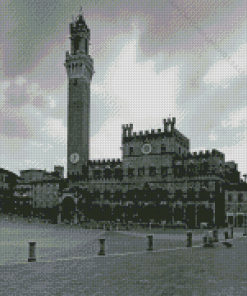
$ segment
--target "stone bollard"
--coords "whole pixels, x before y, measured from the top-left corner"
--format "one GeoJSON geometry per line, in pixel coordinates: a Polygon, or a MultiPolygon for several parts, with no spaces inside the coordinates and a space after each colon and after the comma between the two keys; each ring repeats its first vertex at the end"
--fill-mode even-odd
{"type": "Polygon", "coordinates": [[[98,254],[99,255],[105,255],[105,239],[103,238],[98,240],[100,241],[100,250],[98,254]]]}
{"type": "Polygon", "coordinates": [[[192,247],[192,232],[187,232],[187,247],[192,247]]]}
{"type": "Polygon", "coordinates": [[[229,237],[228,236],[228,231],[226,231],[224,232],[225,236],[226,241],[229,237]]]}
{"type": "Polygon", "coordinates": [[[153,250],[153,236],[151,235],[146,236],[148,237],[148,249],[146,249],[150,251],[153,250]]]}
{"type": "Polygon", "coordinates": [[[29,255],[28,262],[36,262],[36,253],[35,255],[36,242],[29,242],[29,255]]]}

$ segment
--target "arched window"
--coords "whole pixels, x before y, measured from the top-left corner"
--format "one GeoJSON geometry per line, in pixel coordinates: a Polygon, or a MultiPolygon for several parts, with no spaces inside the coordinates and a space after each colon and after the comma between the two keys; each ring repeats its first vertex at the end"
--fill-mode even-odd
{"type": "Polygon", "coordinates": [[[104,193],[104,201],[110,202],[111,200],[111,192],[108,190],[107,189],[104,193]]]}
{"type": "Polygon", "coordinates": [[[206,174],[208,172],[209,166],[207,161],[205,159],[201,164],[201,172],[202,174],[206,174]]]}
{"type": "Polygon", "coordinates": [[[130,178],[134,177],[134,168],[130,167],[128,169],[128,177],[130,178]]]}
{"type": "Polygon", "coordinates": [[[195,201],[196,197],[196,194],[194,189],[189,189],[187,193],[187,200],[190,201],[195,201]]]}
{"type": "Polygon", "coordinates": [[[92,201],[97,202],[101,201],[100,200],[100,192],[98,190],[94,190],[96,191],[93,191],[92,196],[92,201]]]}
{"type": "Polygon", "coordinates": [[[168,174],[168,167],[162,166],[161,167],[161,175],[162,177],[166,177],[168,174]]]}
{"type": "Polygon", "coordinates": [[[210,193],[204,188],[202,188],[199,193],[199,197],[200,201],[209,201],[210,197],[210,193]]]}
{"type": "Polygon", "coordinates": [[[175,193],[175,198],[174,196],[175,201],[183,201],[183,194],[182,190],[177,190],[175,193]]]}
{"type": "Polygon", "coordinates": [[[102,178],[101,169],[99,167],[95,167],[93,171],[93,178],[96,180],[98,180],[102,178]]]}
{"type": "Polygon", "coordinates": [[[176,167],[175,165],[174,172],[175,177],[183,177],[184,175],[184,167],[181,165],[177,165],[176,167]]]}
{"type": "Polygon", "coordinates": [[[162,155],[166,153],[166,148],[165,144],[161,144],[161,153],[162,155]]]}
{"type": "Polygon", "coordinates": [[[156,167],[154,166],[150,166],[149,169],[149,176],[153,177],[156,176],[156,167]]]}
{"type": "Polygon", "coordinates": [[[120,166],[117,166],[115,169],[115,178],[119,180],[122,180],[123,176],[123,172],[120,166]]]}
{"type": "Polygon", "coordinates": [[[195,164],[191,163],[190,163],[187,168],[187,172],[188,176],[192,176],[196,174],[196,168],[195,164]]]}
{"type": "Polygon", "coordinates": [[[109,165],[105,167],[104,174],[105,179],[110,179],[112,176],[112,172],[110,166],[109,165]]]}
{"type": "Polygon", "coordinates": [[[145,174],[145,168],[143,167],[139,168],[138,169],[138,176],[144,176],[145,174]]]}
{"type": "Polygon", "coordinates": [[[238,202],[243,202],[243,195],[244,194],[240,193],[238,195],[238,202]]]}
{"type": "Polygon", "coordinates": [[[118,203],[121,203],[122,201],[123,195],[122,191],[117,190],[114,194],[113,200],[118,203]]]}

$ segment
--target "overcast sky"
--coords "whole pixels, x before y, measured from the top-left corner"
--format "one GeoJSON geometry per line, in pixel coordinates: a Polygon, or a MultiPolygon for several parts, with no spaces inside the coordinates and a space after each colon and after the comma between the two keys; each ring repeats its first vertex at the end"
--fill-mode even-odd
{"type": "Polygon", "coordinates": [[[85,19],[91,31],[90,54],[94,60],[95,70],[91,86],[91,112],[90,159],[121,158],[121,124],[133,123],[135,131],[163,128],[162,120],[170,115],[177,118],[176,128],[190,139],[191,151],[208,150],[215,148],[225,153],[226,161],[235,160],[242,174],[247,173],[247,142],[246,121],[247,115],[246,76],[247,62],[246,1],[216,0],[199,1],[169,0],[96,1],[56,0],[43,1],[37,0],[10,0],[1,2],[0,29],[1,35],[0,54],[0,166],[18,174],[20,170],[34,168],[53,170],[54,165],[64,165],[67,171],[66,157],[67,145],[67,77],[64,65],[65,52],[70,49],[69,40],[69,23],[72,19],[71,14],[77,15],[82,4],[85,19]]]}

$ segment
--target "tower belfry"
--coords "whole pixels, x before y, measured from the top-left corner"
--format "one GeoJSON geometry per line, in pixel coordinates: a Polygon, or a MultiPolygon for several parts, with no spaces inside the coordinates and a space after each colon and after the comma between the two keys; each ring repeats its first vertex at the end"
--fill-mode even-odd
{"type": "Polygon", "coordinates": [[[64,64],[67,70],[68,84],[68,97],[67,120],[68,125],[67,144],[67,174],[68,178],[80,181],[86,178],[87,172],[87,168],[89,157],[89,135],[90,113],[90,85],[93,73],[93,60],[89,54],[89,49],[90,31],[83,16],[82,7],[79,14],[70,24],[70,52],[66,51],[66,60],[64,64]]]}

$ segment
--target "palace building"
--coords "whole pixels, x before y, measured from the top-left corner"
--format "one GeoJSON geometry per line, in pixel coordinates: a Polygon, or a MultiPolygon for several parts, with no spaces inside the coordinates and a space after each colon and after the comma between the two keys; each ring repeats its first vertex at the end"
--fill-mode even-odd
{"type": "Polygon", "coordinates": [[[147,131],[133,132],[133,124],[122,125],[122,159],[102,160],[97,161],[89,159],[90,92],[90,85],[93,73],[93,61],[89,54],[90,31],[81,12],[78,17],[70,25],[70,52],[66,51],[66,60],[64,64],[66,68],[68,81],[68,134],[67,138],[68,152],[67,158],[68,164],[67,174],[68,186],[62,193],[59,199],[59,220],[72,220],[76,223],[80,221],[94,219],[92,220],[149,221],[164,222],[171,225],[177,221],[185,222],[191,228],[199,226],[203,222],[223,227],[226,222],[225,185],[235,185],[241,182],[237,168],[226,162],[224,154],[216,150],[190,153],[190,140],[176,129],[176,118],[164,119],[162,129],[147,131]]]}

